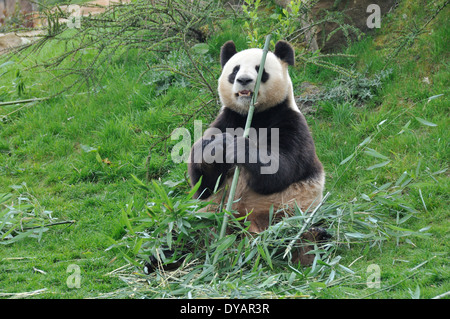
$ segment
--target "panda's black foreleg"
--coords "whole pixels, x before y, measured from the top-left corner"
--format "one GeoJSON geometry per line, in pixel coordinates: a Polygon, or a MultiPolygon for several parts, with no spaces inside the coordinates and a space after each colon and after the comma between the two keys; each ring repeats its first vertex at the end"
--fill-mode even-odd
{"type": "Polygon", "coordinates": [[[295,159],[290,158],[292,155],[285,154],[284,150],[272,150],[265,145],[259,145],[252,139],[241,137],[235,137],[232,143],[228,143],[226,153],[226,162],[242,166],[252,177],[248,182],[250,187],[256,192],[260,194],[270,194],[282,191],[291,184],[297,181],[296,169],[293,167],[296,163],[295,159]]]}
{"type": "Polygon", "coordinates": [[[225,154],[227,134],[218,134],[207,137],[204,137],[195,143],[192,147],[188,172],[191,179],[191,184],[194,186],[202,179],[200,187],[194,196],[200,199],[207,199],[212,193],[217,184],[220,187],[225,179],[227,173],[234,164],[226,162],[225,154]]]}
{"type": "Polygon", "coordinates": [[[260,194],[269,194],[279,192],[298,180],[298,170],[294,166],[297,162],[294,154],[290,154],[282,149],[273,150],[264,145],[260,145],[253,139],[245,138],[241,136],[234,136],[228,133],[222,133],[204,137],[195,143],[191,151],[190,162],[188,170],[193,187],[202,178],[201,184],[195,195],[196,198],[205,199],[209,197],[216,186],[221,186],[229,170],[236,165],[243,167],[253,176],[249,182],[249,186],[255,191],[260,194]]]}

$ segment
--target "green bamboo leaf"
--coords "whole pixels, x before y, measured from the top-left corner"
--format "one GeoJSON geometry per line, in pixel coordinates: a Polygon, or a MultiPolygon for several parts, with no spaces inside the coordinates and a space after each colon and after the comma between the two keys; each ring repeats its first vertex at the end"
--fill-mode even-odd
{"type": "Polygon", "coordinates": [[[384,205],[386,205],[392,207],[397,207],[398,205],[399,204],[395,201],[385,197],[379,196],[375,196],[375,200],[380,203],[384,205]]]}
{"type": "Polygon", "coordinates": [[[436,175],[444,173],[447,171],[447,168],[431,173],[431,175],[436,175]]]}
{"type": "Polygon", "coordinates": [[[389,183],[386,183],[378,187],[377,186],[378,191],[385,190],[389,188],[393,183],[391,182],[387,182],[389,183]]]}
{"type": "Polygon", "coordinates": [[[368,170],[372,170],[374,169],[383,167],[390,163],[390,160],[386,161],[385,161],[371,166],[365,169],[368,170]]]}
{"type": "Polygon", "coordinates": [[[355,156],[355,153],[352,153],[351,155],[346,158],[342,161],[341,161],[339,165],[343,165],[344,164],[350,160],[355,156]]]}
{"type": "Polygon", "coordinates": [[[424,119],[419,117],[415,117],[415,119],[419,122],[424,125],[433,127],[437,126],[437,124],[430,122],[424,119]]]}
{"type": "Polygon", "coordinates": [[[258,268],[259,264],[259,263],[261,256],[260,254],[257,254],[257,256],[252,269],[252,272],[256,272],[258,268]]]}
{"type": "Polygon", "coordinates": [[[325,282],[327,284],[331,283],[334,279],[336,274],[336,270],[334,269],[332,269],[328,278],[325,282]]]}
{"type": "Polygon", "coordinates": [[[413,231],[409,229],[404,228],[393,225],[391,225],[387,224],[389,225],[385,225],[389,228],[396,231],[409,233],[413,233],[413,231]]]}
{"type": "Polygon", "coordinates": [[[173,241],[172,237],[172,233],[173,223],[168,224],[170,225],[170,230],[167,232],[166,237],[166,243],[169,249],[172,249],[172,241],[173,241]]]}
{"type": "Polygon", "coordinates": [[[409,125],[411,124],[411,120],[409,120],[402,128],[402,130],[398,133],[396,134],[399,135],[403,133],[408,130],[409,125]]]}
{"type": "Polygon", "coordinates": [[[383,159],[388,159],[388,157],[386,156],[381,154],[375,150],[370,148],[366,148],[364,151],[364,153],[370,156],[383,159]]]}
{"type": "Polygon", "coordinates": [[[424,232],[430,229],[431,227],[432,226],[428,226],[423,228],[422,228],[417,232],[424,232]]]}
{"type": "Polygon", "coordinates": [[[95,152],[96,159],[98,163],[102,163],[102,159],[99,153],[97,152],[95,152]]]}
{"type": "Polygon", "coordinates": [[[435,95],[428,98],[428,102],[429,102],[434,99],[438,98],[444,95],[445,94],[437,94],[439,95],[435,95]]]}
{"type": "Polygon", "coordinates": [[[209,51],[209,47],[208,44],[204,43],[198,43],[192,47],[192,51],[197,54],[201,55],[205,55],[209,51]]]}
{"type": "Polygon", "coordinates": [[[344,266],[340,264],[337,265],[345,271],[351,274],[355,274],[355,272],[349,268],[344,266]]]}
{"type": "Polygon", "coordinates": [[[408,289],[412,299],[420,299],[420,294],[421,294],[419,285],[417,285],[416,288],[417,289],[413,292],[409,287],[408,289]]]}
{"type": "Polygon", "coordinates": [[[187,195],[186,198],[187,199],[192,199],[194,195],[200,187],[202,181],[202,177],[204,176],[201,176],[199,180],[187,195]]]}
{"type": "Polygon", "coordinates": [[[407,171],[404,171],[397,181],[396,180],[395,186],[399,186],[407,175],[408,174],[407,171]]]}
{"type": "Polygon", "coordinates": [[[251,249],[243,263],[244,264],[248,263],[251,259],[252,260],[255,255],[256,255],[257,251],[256,249],[251,249]]]}
{"type": "MultiPolygon", "coordinates": [[[[33,237],[33,235],[35,232],[34,228],[33,230],[29,230],[25,232],[20,233],[17,235],[13,237],[0,242],[0,244],[6,245],[19,241],[28,237],[33,237]]],[[[44,230],[48,230],[48,228],[44,228],[44,230]]]]}
{"type": "MultiPolygon", "coordinates": [[[[8,230],[2,234],[0,239],[3,240],[8,239],[6,238],[13,237],[9,235],[16,229],[16,228],[20,226],[20,224],[21,223],[17,222],[12,226],[10,226],[9,230],[8,230]]],[[[7,223],[2,223],[2,229],[6,224],[7,223]]],[[[0,243],[5,243],[2,241],[0,241],[0,243]]]]}
{"type": "Polygon", "coordinates": [[[316,281],[317,282],[313,282],[309,283],[309,285],[313,290],[317,290],[324,289],[327,287],[325,283],[316,281]]]}
{"type": "Polygon", "coordinates": [[[236,240],[236,235],[229,235],[221,239],[217,242],[217,247],[213,255],[219,255],[232,245],[236,240]]]}
{"type": "Polygon", "coordinates": [[[0,65],[0,68],[2,68],[15,63],[15,62],[12,61],[8,61],[0,65]]]}
{"type": "Polygon", "coordinates": [[[172,211],[173,209],[173,204],[172,202],[163,188],[154,180],[152,180],[153,188],[164,202],[165,202],[167,208],[172,211]]]}
{"type": "Polygon", "coordinates": [[[126,253],[121,251],[122,250],[119,250],[123,258],[127,260],[128,262],[136,267],[141,268],[142,266],[143,265],[138,262],[133,258],[129,257],[126,253]]]}
{"type": "Polygon", "coordinates": [[[373,236],[372,234],[365,234],[357,232],[352,232],[354,233],[345,233],[345,236],[352,238],[360,239],[369,238],[373,236]]]}
{"type": "Polygon", "coordinates": [[[258,284],[258,288],[268,288],[278,283],[278,280],[280,276],[278,273],[277,275],[273,275],[267,278],[264,282],[259,285],[258,284]]]}
{"type": "Polygon", "coordinates": [[[138,185],[141,188],[147,191],[149,191],[149,187],[146,185],[134,175],[132,173],[131,176],[138,185]]]}
{"type": "Polygon", "coordinates": [[[98,150],[98,148],[87,146],[89,145],[80,144],[80,148],[85,152],[88,153],[93,152],[97,152],[98,150]]]}
{"type": "Polygon", "coordinates": [[[134,255],[137,255],[138,254],[143,243],[143,238],[139,238],[136,243],[132,251],[134,255]]]}
{"type": "Polygon", "coordinates": [[[367,144],[371,141],[372,137],[370,136],[368,137],[359,144],[359,146],[363,146],[367,144]]]}
{"type": "Polygon", "coordinates": [[[121,210],[121,214],[122,220],[123,222],[130,231],[132,235],[135,235],[134,231],[129,220],[128,215],[127,217],[127,212],[123,209],[121,210]]]}
{"type": "Polygon", "coordinates": [[[171,188],[173,188],[184,182],[183,180],[176,181],[168,180],[163,183],[163,184],[171,188]]]}
{"type": "Polygon", "coordinates": [[[272,204],[269,211],[269,225],[271,225],[273,220],[274,208],[273,204],[272,204]]]}
{"type": "Polygon", "coordinates": [[[411,214],[409,214],[405,216],[398,221],[399,226],[401,224],[402,224],[408,220],[414,215],[411,214]]]}
{"type": "Polygon", "coordinates": [[[268,263],[270,268],[273,269],[272,261],[271,258],[270,254],[267,249],[267,246],[265,245],[258,245],[257,249],[263,259],[268,263]]]}
{"type": "Polygon", "coordinates": [[[12,194],[8,193],[0,193],[0,204],[1,204],[9,200],[12,196],[12,194]]]}

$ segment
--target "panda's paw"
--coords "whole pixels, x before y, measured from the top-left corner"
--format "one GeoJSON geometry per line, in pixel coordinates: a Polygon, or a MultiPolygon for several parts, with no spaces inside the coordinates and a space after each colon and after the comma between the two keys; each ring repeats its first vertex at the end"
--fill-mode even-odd
{"type": "Polygon", "coordinates": [[[222,133],[220,134],[216,134],[212,135],[207,139],[204,140],[203,145],[203,161],[209,164],[218,163],[223,163],[226,153],[227,144],[232,143],[233,139],[232,135],[227,133],[222,133]]]}
{"type": "Polygon", "coordinates": [[[240,136],[235,136],[231,142],[227,138],[226,153],[226,159],[227,163],[234,164],[242,164],[253,163],[257,162],[258,158],[258,150],[256,142],[246,137],[240,136]]]}

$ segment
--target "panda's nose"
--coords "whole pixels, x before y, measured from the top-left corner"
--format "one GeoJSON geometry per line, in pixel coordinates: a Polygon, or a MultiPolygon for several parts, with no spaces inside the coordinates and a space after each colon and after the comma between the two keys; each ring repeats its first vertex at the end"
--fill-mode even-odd
{"type": "Polygon", "coordinates": [[[253,80],[252,78],[244,76],[240,77],[235,80],[240,84],[244,86],[252,82],[253,80]]]}

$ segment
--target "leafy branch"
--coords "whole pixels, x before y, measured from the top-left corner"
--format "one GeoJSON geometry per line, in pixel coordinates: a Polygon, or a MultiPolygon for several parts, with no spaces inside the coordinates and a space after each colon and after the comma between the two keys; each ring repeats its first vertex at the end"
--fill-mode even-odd
{"type": "Polygon", "coordinates": [[[65,24],[58,21],[69,17],[69,13],[57,5],[55,9],[43,8],[43,17],[47,22],[46,35],[42,36],[37,42],[17,49],[14,53],[20,54],[23,60],[41,50],[49,43],[63,43],[66,48],[64,52],[53,58],[35,64],[29,69],[52,71],[61,79],[66,78],[70,79],[69,83],[59,94],[65,91],[78,90],[84,85],[88,87],[98,83],[107,72],[108,66],[113,59],[128,54],[129,49],[136,49],[140,52],[156,56],[182,48],[187,44],[190,46],[195,43],[204,41],[208,30],[212,30],[214,21],[230,14],[222,6],[220,2],[212,1],[207,2],[201,1],[192,2],[186,0],[149,2],[144,0],[137,0],[130,3],[115,3],[105,8],[104,12],[100,14],[81,17],[81,25],[80,29],[70,28],[65,24]],[[88,53],[90,58],[85,58],[88,53]]]}
{"type": "Polygon", "coordinates": [[[30,194],[26,184],[12,186],[16,193],[0,193],[0,244],[7,245],[28,238],[35,238],[40,241],[44,232],[48,231],[51,226],[67,224],[72,224],[76,221],[56,221],[57,219],[52,216],[52,212],[45,210],[34,196],[30,194]]]}

